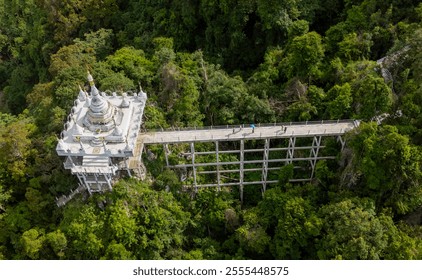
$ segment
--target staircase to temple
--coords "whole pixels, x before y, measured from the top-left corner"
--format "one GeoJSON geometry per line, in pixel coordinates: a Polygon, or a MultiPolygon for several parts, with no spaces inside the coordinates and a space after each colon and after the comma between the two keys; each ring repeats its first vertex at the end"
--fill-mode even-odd
{"type": "Polygon", "coordinates": [[[100,167],[108,167],[109,165],[109,159],[108,157],[100,156],[84,156],[82,165],[85,167],[93,167],[91,168],[100,167]]]}

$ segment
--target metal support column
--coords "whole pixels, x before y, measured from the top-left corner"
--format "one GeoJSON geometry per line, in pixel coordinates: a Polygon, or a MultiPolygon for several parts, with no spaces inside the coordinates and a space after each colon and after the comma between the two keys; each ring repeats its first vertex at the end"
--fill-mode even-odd
{"type": "Polygon", "coordinates": [[[310,161],[312,170],[311,171],[310,179],[312,179],[314,175],[316,163],[320,147],[322,136],[314,136],[313,138],[312,147],[310,153],[310,158],[312,158],[310,161]]]}
{"type": "Polygon", "coordinates": [[[104,176],[106,180],[110,191],[112,190],[112,186],[111,181],[112,181],[111,174],[104,174],[104,176]]]}
{"type": "Polygon", "coordinates": [[[219,160],[219,142],[217,141],[215,141],[216,157],[216,165],[217,163],[216,167],[217,179],[218,191],[222,190],[221,189],[220,184],[221,181],[220,181],[219,160]]]}
{"type": "Polygon", "coordinates": [[[242,204],[243,202],[243,190],[244,172],[244,139],[240,140],[240,177],[240,186],[239,184],[240,192],[240,199],[242,204]]]}
{"type": "Polygon", "coordinates": [[[94,175],[97,186],[98,189],[100,189],[99,186],[99,182],[98,178],[97,173],[93,173],[93,175],[94,175]]]}
{"type": "Polygon", "coordinates": [[[71,156],[68,156],[68,158],[70,162],[72,167],[76,166],[75,165],[73,161],[71,156]]]}
{"type": "Polygon", "coordinates": [[[341,135],[338,135],[337,137],[337,141],[341,143],[341,150],[342,152],[345,146],[345,140],[342,139],[341,135]]]}
{"type": "Polygon", "coordinates": [[[191,149],[191,153],[192,167],[193,171],[194,183],[195,191],[197,191],[197,176],[195,162],[195,155],[194,142],[191,142],[190,145],[191,149]]]}
{"type": "Polygon", "coordinates": [[[294,157],[294,151],[295,147],[296,137],[290,137],[289,139],[289,143],[286,158],[287,159],[286,164],[291,164],[294,157]]]}
{"type": "Polygon", "coordinates": [[[166,166],[169,167],[169,162],[168,158],[169,152],[168,144],[163,144],[163,147],[165,156],[166,166]]]}
{"type": "Polygon", "coordinates": [[[82,178],[85,186],[86,186],[86,188],[91,196],[92,194],[92,192],[89,185],[86,180],[86,169],[84,173],[81,173],[82,178]]]}
{"type": "Polygon", "coordinates": [[[83,176],[79,173],[76,174],[79,180],[80,184],[84,186],[86,188],[87,188],[86,184],[83,179],[83,176]]]}
{"type": "Polygon", "coordinates": [[[262,176],[262,193],[263,195],[266,190],[267,179],[268,169],[268,161],[269,155],[270,139],[266,138],[265,141],[263,156],[262,176]]]}

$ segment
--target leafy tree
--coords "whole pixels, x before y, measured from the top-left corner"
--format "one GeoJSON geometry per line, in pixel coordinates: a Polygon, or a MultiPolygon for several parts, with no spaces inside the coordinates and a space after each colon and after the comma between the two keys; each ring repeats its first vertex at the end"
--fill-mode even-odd
{"type": "Polygon", "coordinates": [[[0,233],[0,244],[2,244],[2,252],[7,259],[21,259],[25,257],[21,255],[22,251],[21,238],[22,233],[31,229],[32,225],[30,218],[31,217],[29,209],[26,206],[24,202],[21,202],[16,205],[9,205],[5,214],[4,212],[2,219],[0,219],[0,225],[2,229],[0,233]]]}
{"type": "Polygon", "coordinates": [[[240,77],[231,78],[222,71],[218,69],[209,73],[209,77],[206,89],[203,95],[203,102],[201,102],[207,119],[207,123],[212,124],[232,124],[240,122],[239,112],[241,109],[242,101],[247,94],[247,89],[240,77]]]}
{"type": "Polygon", "coordinates": [[[59,131],[63,126],[63,120],[65,117],[67,112],[62,108],[55,105],[54,94],[54,82],[50,82],[48,83],[40,83],[34,86],[31,92],[27,95],[26,99],[28,105],[29,113],[34,116],[35,123],[39,129],[44,132],[59,131]]]}
{"type": "Polygon", "coordinates": [[[174,62],[170,62],[162,67],[160,75],[163,88],[160,94],[159,98],[164,104],[168,112],[168,116],[171,123],[177,126],[184,126],[184,124],[191,126],[195,126],[201,124],[202,115],[199,110],[199,91],[194,81],[189,76],[184,74],[178,66],[174,62]]]}
{"type": "Polygon", "coordinates": [[[196,229],[200,235],[198,236],[208,236],[214,238],[222,238],[226,232],[230,217],[226,215],[228,209],[233,209],[233,201],[229,198],[228,194],[222,191],[217,193],[212,190],[200,190],[198,193],[192,206],[192,214],[193,220],[198,222],[198,228],[196,229]]]}
{"type": "Polygon", "coordinates": [[[421,253],[420,255],[422,243],[420,239],[413,236],[416,233],[414,228],[402,222],[397,223],[396,225],[390,215],[384,214],[379,217],[380,219],[387,229],[388,243],[386,248],[383,253],[383,259],[400,260],[405,260],[420,259],[421,253]]]}
{"type": "Polygon", "coordinates": [[[132,216],[129,209],[124,205],[124,201],[120,200],[115,203],[107,208],[109,222],[108,220],[109,229],[110,233],[114,240],[123,245],[129,247],[137,242],[136,233],[137,226],[136,225],[136,220],[132,216]]]}
{"type": "Polygon", "coordinates": [[[312,31],[301,36],[295,37],[289,46],[288,51],[288,55],[285,62],[287,67],[287,74],[289,78],[296,76],[306,79],[310,81],[312,77],[316,78],[320,76],[320,68],[322,60],[324,56],[324,47],[322,43],[322,39],[320,35],[316,32],[312,31]]]}
{"type": "MultiPolygon", "coordinates": [[[[30,86],[31,83],[35,83],[39,79],[46,79],[46,65],[48,61],[49,52],[52,48],[51,38],[45,23],[46,15],[45,11],[38,5],[38,1],[31,0],[23,1],[6,1],[2,0],[0,3],[0,22],[2,26],[6,26],[9,28],[4,28],[0,33],[3,40],[2,52],[6,61],[10,62],[8,71],[13,72],[15,68],[21,68],[21,70],[25,68],[31,69],[30,78],[26,77],[25,83],[30,86]]],[[[10,86],[13,87],[17,86],[18,88],[23,85],[17,83],[11,83],[10,86]]]]}
{"type": "Polygon", "coordinates": [[[292,39],[296,37],[304,35],[309,32],[309,22],[305,20],[298,20],[293,22],[289,28],[288,32],[288,36],[291,40],[292,39]]]}
{"type": "Polygon", "coordinates": [[[308,89],[306,93],[308,101],[314,106],[318,115],[318,118],[322,118],[323,115],[325,110],[325,105],[324,103],[327,96],[323,89],[318,87],[314,85],[311,85],[308,89]]]}
{"type": "Polygon", "coordinates": [[[351,33],[344,36],[343,40],[339,44],[339,50],[338,55],[343,58],[347,60],[357,60],[361,59],[368,58],[370,52],[370,48],[373,43],[371,40],[371,35],[367,33],[363,33],[363,34],[358,36],[356,33],[351,33]]]}
{"type": "Polygon", "coordinates": [[[182,190],[181,189],[182,185],[176,173],[172,170],[167,168],[158,176],[155,182],[155,184],[159,190],[164,191],[162,190],[168,191],[168,190],[175,194],[182,190]]]}
{"type": "Polygon", "coordinates": [[[318,256],[321,259],[378,259],[382,258],[382,254],[388,244],[388,238],[386,229],[382,219],[378,218],[375,212],[375,205],[369,200],[350,199],[335,203],[330,204],[321,208],[319,214],[322,219],[322,238],[317,242],[318,256]]]}
{"type": "Polygon", "coordinates": [[[221,254],[222,249],[219,242],[209,237],[203,238],[196,238],[192,241],[195,248],[184,254],[183,253],[182,259],[189,260],[195,259],[196,260],[206,259],[209,260],[219,260],[223,259],[222,252],[221,254]]]}
{"type": "Polygon", "coordinates": [[[282,67],[282,60],[285,54],[285,52],[280,48],[273,48],[266,51],[264,58],[264,62],[259,65],[259,66],[253,73],[246,81],[248,87],[248,91],[252,93],[262,99],[266,99],[269,97],[276,97],[280,94],[280,90],[277,85],[283,74],[282,67]]]}
{"type": "Polygon", "coordinates": [[[112,55],[108,56],[106,60],[108,65],[110,65],[113,70],[117,72],[123,71],[125,75],[134,81],[140,83],[144,86],[150,85],[154,74],[154,65],[150,60],[145,57],[145,53],[141,50],[130,47],[125,47],[118,50],[112,55]]]}
{"type": "Polygon", "coordinates": [[[328,118],[333,119],[339,119],[344,118],[349,116],[351,108],[353,98],[352,97],[350,84],[346,83],[342,85],[336,85],[331,88],[327,93],[327,101],[328,99],[327,106],[328,118]]]}
{"type": "Polygon", "coordinates": [[[23,233],[21,239],[21,244],[23,251],[24,256],[28,257],[31,259],[38,259],[40,255],[40,252],[42,248],[45,238],[44,234],[38,230],[33,228],[23,233]]]}
{"type": "Polygon", "coordinates": [[[161,128],[165,128],[169,127],[165,118],[165,114],[164,111],[155,104],[150,102],[145,108],[144,114],[145,124],[146,129],[150,129],[148,128],[154,129],[161,128]]]}
{"type": "Polygon", "coordinates": [[[115,18],[114,16],[117,12],[118,4],[116,0],[106,0],[100,3],[92,0],[84,1],[73,0],[54,2],[42,0],[38,2],[40,6],[46,14],[46,20],[51,33],[54,34],[53,40],[60,46],[68,44],[79,35],[85,33],[89,30],[98,29],[105,26],[110,26],[115,18]]]}
{"type": "Polygon", "coordinates": [[[285,32],[290,29],[297,19],[302,18],[310,20],[313,18],[314,10],[318,7],[314,1],[301,0],[293,1],[289,0],[277,1],[265,1],[257,0],[257,14],[262,18],[262,23],[266,29],[276,29],[281,30],[285,32]]]}
{"type": "Polygon", "coordinates": [[[45,235],[45,240],[46,246],[48,246],[52,249],[54,253],[55,254],[51,256],[54,260],[57,257],[61,259],[65,259],[65,251],[67,247],[67,239],[64,233],[60,230],[56,230],[45,235]]]}
{"type": "Polygon", "coordinates": [[[42,194],[40,190],[33,188],[29,187],[26,189],[25,198],[27,199],[28,203],[28,207],[32,213],[36,214],[36,216],[41,217],[43,216],[43,211],[47,211],[46,207],[50,204],[51,200],[51,197],[42,194]]]}
{"type": "MultiPolygon", "coordinates": [[[[30,119],[22,116],[18,120],[11,122],[5,126],[0,123],[0,158],[2,158],[2,162],[0,162],[0,173],[7,184],[13,185],[12,182],[17,183],[22,182],[26,180],[26,175],[25,173],[29,171],[28,166],[32,152],[31,145],[32,141],[30,137],[35,130],[37,128],[32,124],[30,119]]],[[[18,186],[15,190],[19,190],[18,186]]]]}
{"type": "Polygon", "coordinates": [[[67,240],[66,257],[70,259],[98,259],[104,248],[104,243],[102,239],[104,228],[104,221],[103,214],[99,213],[99,209],[91,205],[83,205],[76,203],[73,207],[67,207],[60,225],[59,229],[64,233],[67,240]]]}
{"type": "Polygon", "coordinates": [[[288,184],[291,178],[292,180],[294,173],[294,168],[293,164],[288,164],[286,165],[281,167],[280,169],[278,183],[279,186],[282,187],[288,184]]]}
{"type": "Polygon", "coordinates": [[[397,128],[390,126],[378,126],[374,123],[362,123],[357,130],[349,134],[347,141],[353,152],[353,159],[350,163],[351,169],[344,169],[350,174],[355,174],[361,179],[358,181],[350,180],[347,184],[356,186],[359,194],[373,198],[377,204],[386,207],[391,207],[396,214],[404,214],[414,210],[421,205],[421,187],[420,183],[421,177],[421,171],[420,167],[421,159],[421,150],[417,147],[409,144],[409,138],[398,133],[397,128]]]}
{"type": "Polygon", "coordinates": [[[114,260],[132,260],[133,258],[132,253],[126,249],[124,245],[123,244],[115,243],[112,242],[107,248],[106,251],[106,255],[101,259],[114,260]]]}
{"type": "Polygon", "coordinates": [[[309,201],[299,197],[287,199],[287,201],[283,208],[283,215],[279,218],[273,239],[274,243],[272,249],[273,256],[277,259],[282,259],[287,258],[296,259],[313,257],[312,247],[314,237],[319,235],[321,221],[317,217],[314,213],[314,209],[309,201]]]}
{"type": "Polygon", "coordinates": [[[290,191],[282,191],[280,187],[266,191],[263,199],[258,205],[260,215],[263,225],[267,232],[271,233],[272,239],[270,245],[270,251],[275,259],[288,259],[315,258],[314,238],[319,235],[321,224],[320,219],[316,216],[314,207],[312,201],[308,198],[304,198],[290,191]]]}
{"type": "Polygon", "coordinates": [[[368,120],[375,116],[385,112],[389,112],[393,103],[393,96],[390,87],[386,84],[382,78],[378,77],[370,76],[366,76],[362,81],[356,82],[353,86],[355,87],[353,108],[355,108],[357,118],[368,120]]]}
{"type": "Polygon", "coordinates": [[[208,80],[206,84],[206,89],[202,97],[202,109],[205,113],[208,124],[230,124],[256,122],[254,123],[269,121],[273,120],[273,112],[268,102],[260,100],[256,97],[248,92],[246,85],[239,76],[229,77],[224,71],[210,67],[208,76],[208,80]]]}
{"type": "Polygon", "coordinates": [[[301,99],[293,103],[287,107],[287,120],[293,121],[297,120],[302,121],[306,121],[310,120],[315,116],[317,115],[317,110],[315,106],[314,106],[304,98],[301,98],[301,99]]]}
{"type": "Polygon", "coordinates": [[[7,84],[4,89],[4,95],[7,106],[11,113],[16,114],[22,113],[26,106],[26,95],[31,91],[31,85],[35,83],[36,81],[33,75],[34,69],[29,65],[21,65],[14,68],[11,72],[10,78],[8,79],[7,84]]]}
{"type": "Polygon", "coordinates": [[[10,196],[10,191],[5,191],[3,186],[1,184],[0,187],[0,220],[1,220],[3,215],[2,214],[6,209],[6,204],[9,199],[10,199],[11,195],[10,196]]]}
{"type": "Polygon", "coordinates": [[[71,69],[76,66],[80,66],[81,70],[88,65],[92,65],[96,62],[95,56],[91,49],[85,47],[81,44],[76,43],[71,45],[65,46],[59,49],[56,53],[51,56],[51,61],[49,71],[54,77],[66,70],[71,69]]]}
{"type": "Polygon", "coordinates": [[[257,208],[252,208],[244,211],[243,216],[244,221],[243,225],[236,230],[236,236],[239,241],[241,248],[245,251],[247,256],[251,254],[255,258],[257,258],[268,255],[269,247],[271,241],[271,237],[266,231],[262,224],[260,216],[257,208]]]}
{"type": "Polygon", "coordinates": [[[324,206],[320,209],[319,214],[323,219],[322,231],[323,235],[317,243],[318,253],[319,258],[324,259],[411,259],[418,258],[419,254],[420,241],[410,236],[403,230],[406,226],[397,226],[389,214],[384,212],[376,214],[374,201],[367,199],[352,198],[324,206]]]}
{"type": "Polygon", "coordinates": [[[112,215],[109,215],[110,222],[107,225],[112,228],[112,237],[115,243],[120,243],[138,259],[159,259],[166,258],[174,248],[178,248],[183,245],[185,238],[183,232],[187,225],[189,214],[183,211],[181,207],[173,197],[172,194],[164,191],[158,192],[149,188],[144,184],[132,181],[119,183],[115,187],[113,197],[114,203],[110,210],[112,215]]]}
{"type": "Polygon", "coordinates": [[[258,7],[255,11],[255,1],[234,1],[216,0],[214,1],[200,1],[199,8],[199,12],[205,25],[204,36],[205,34],[204,43],[200,45],[208,53],[215,58],[213,62],[224,66],[229,69],[234,70],[237,65],[242,65],[247,68],[253,67],[259,60],[264,51],[262,39],[258,39],[261,34],[262,26],[261,21],[257,19],[258,7]]]}

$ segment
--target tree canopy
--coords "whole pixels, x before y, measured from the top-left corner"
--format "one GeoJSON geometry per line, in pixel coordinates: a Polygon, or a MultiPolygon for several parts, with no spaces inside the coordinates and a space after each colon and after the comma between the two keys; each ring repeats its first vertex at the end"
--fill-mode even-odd
{"type": "MultiPolygon", "coordinates": [[[[256,0],[120,1],[114,0],[94,1],[0,0],[0,259],[422,259],[421,219],[422,203],[422,3],[414,0],[346,0],[286,0],[278,1],[256,0]],[[81,194],[60,209],[55,205],[55,197],[69,193],[77,184],[76,179],[64,170],[62,161],[55,152],[58,137],[80,87],[87,87],[85,76],[89,69],[101,90],[124,91],[143,89],[149,96],[144,112],[142,129],[237,124],[286,122],[349,118],[360,120],[360,126],[347,134],[345,147],[341,152],[337,143],[324,143],[325,147],[336,152],[336,159],[318,161],[312,182],[293,184],[290,180],[296,171],[292,165],[282,165],[264,194],[252,186],[244,189],[249,199],[242,204],[238,198],[239,190],[234,187],[193,191],[178,172],[165,167],[162,147],[152,147],[151,151],[156,157],[148,162],[148,177],[143,181],[132,178],[120,178],[111,192],[90,196],[81,194]]],[[[180,154],[169,154],[169,161],[181,161],[180,154]]],[[[187,148],[181,145],[175,149],[181,153],[187,148]]],[[[220,157],[238,159],[237,155],[224,155],[220,157]]],[[[247,144],[261,150],[258,142],[247,144]]],[[[200,144],[197,150],[205,149],[207,144],[200,144]]],[[[307,172],[306,168],[299,166],[299,172],[307,172]]],[[[196,179],[205,181],[205,174],[196,179]]],[[[203,156],[204,163],[212,158],[203,156]]]]}

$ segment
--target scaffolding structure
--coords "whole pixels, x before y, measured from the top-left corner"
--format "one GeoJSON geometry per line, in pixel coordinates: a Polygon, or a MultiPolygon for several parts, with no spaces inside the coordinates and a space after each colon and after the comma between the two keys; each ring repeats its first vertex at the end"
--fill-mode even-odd
{"type": "Polygon", "coordinates": [[[343,136],[346,132],[358,126],[360,121],[352,120],[331,121],[271,124],[244,126],[229,126],[160,131],[150,131],[139,135],[139,141],[145,145],[162,144],[167,167],[178,170],[187,170],[186,173],[190,174],[191,184],[195,189],[207,187],[214,187],[218,188],[230,186],[239,186],[240,198],[243,202],[243,187],[249,185],[260,185],[262,192],[266,191],[267,185],[277,183],[280,167],[287,164],[293,164],[296,171],[292,182],[302,182],[311,181],[314,177],[317,161],[335,159],[335,155],[324,153],[327,141],[333,140],[337,142],[340,149],[344,149],[345,143],[343,136]],[[181,148],[186,150],[178,153],[177,158],[169,156],[175,151],[181,148]]]}

